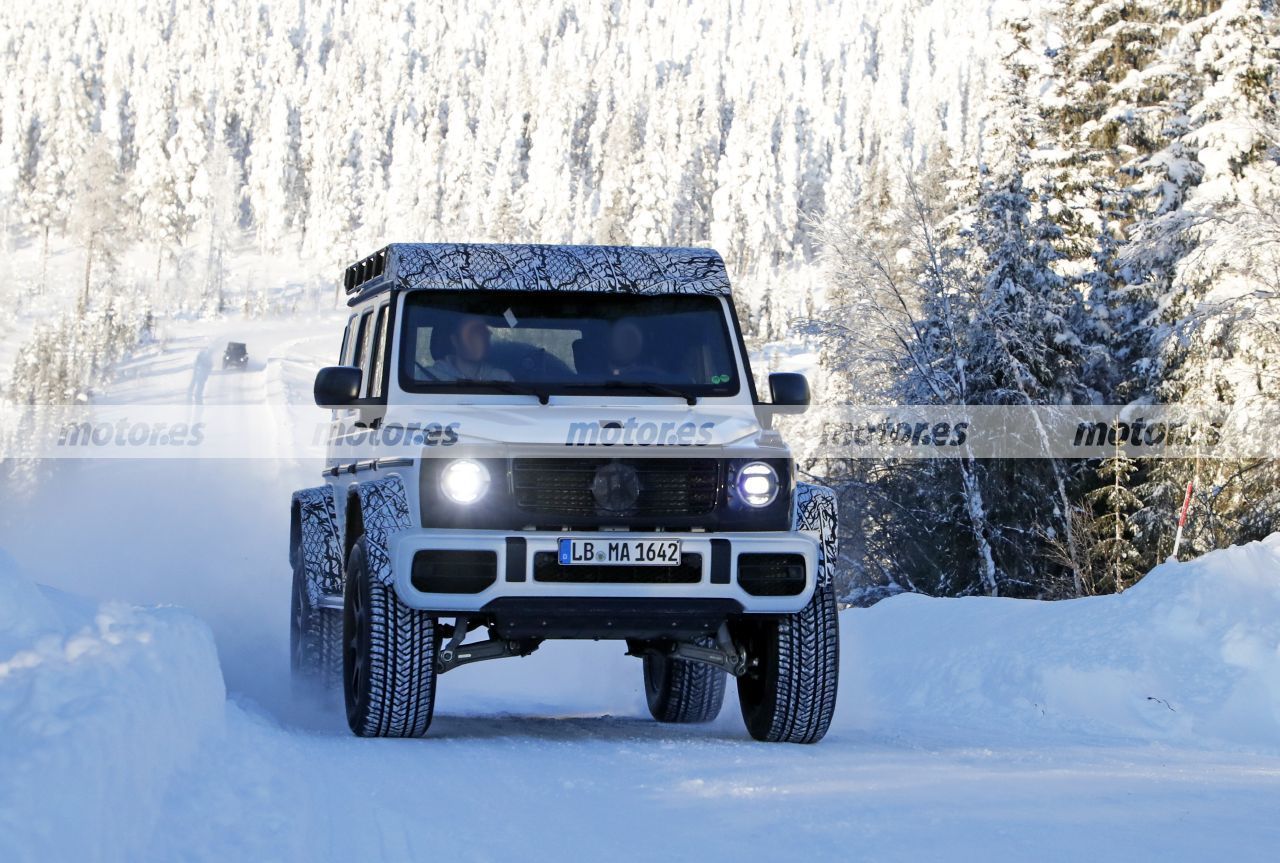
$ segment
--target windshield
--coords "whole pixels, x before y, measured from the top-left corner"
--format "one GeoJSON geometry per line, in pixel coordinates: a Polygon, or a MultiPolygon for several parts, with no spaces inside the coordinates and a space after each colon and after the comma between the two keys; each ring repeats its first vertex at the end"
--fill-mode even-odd
{"type": "Polygon", "coordinates": [[[519,392],[541,395],[633,390],[637,396],[731,396],[739,392],[739,380],[726,315],[718,298],[694,295],[644,296],[600,293],[464,290],[412,292],[406,297],[402,330],[400,371],[402,388],[409,391],[476,392],[519,392]]]}

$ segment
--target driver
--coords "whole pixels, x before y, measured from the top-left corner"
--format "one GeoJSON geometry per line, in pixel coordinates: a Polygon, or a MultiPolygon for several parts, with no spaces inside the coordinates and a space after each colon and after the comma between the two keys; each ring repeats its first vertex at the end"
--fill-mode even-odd
{"type": "Polygon", "coordinates": [[[472,314],[463,314],[455,322],[448,339],[449,353],[442,359],[437,361],[425,371],[435,380],[444,382],[464,380],[509,382],[513,380],[510,373],[487,362],[491,344],[490,328],[482,317],[472,314]]]}

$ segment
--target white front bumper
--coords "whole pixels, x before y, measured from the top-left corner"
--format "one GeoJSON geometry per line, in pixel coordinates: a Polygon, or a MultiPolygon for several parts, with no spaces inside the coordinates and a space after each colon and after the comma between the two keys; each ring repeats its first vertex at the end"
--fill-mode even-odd
{"type": "Polygon", "coordinates": [[[735,599],[747,613],[793,613],[803,608],[812,596],[817,578],[818,541],[808,534],[796,532],[693,533],[600,532],[581,531],[557,532],[421,529],[402,532],[391,540],[390,551],[395,589],[401,600],[412,608],[445,612],[477,612],[496,598],[592,597],[690,599],[735,599]],[[533,578],[533,555],[540,552],[557,553],[559,538],[568,537],[603,540],[680,539],[682,553],[700,553],[702,565],[701,579],[697,583],[675,584],[617,584],[538,582],[533,578]],[[415,553],[424,550],[482,550],[497,553],[497,578],[492,586],[475,594],[425,593],[412,585],[412,566],[415,553]],[[737,556],[742,553],[787,553],[803,555],[805,562],[805,589],[793,596],[752,596],[737,584],[737,556]],[[507,581],[507,538],[517,538],[525,540],[524,580],[507,581]],[[728,540],[730,544],[728,583],[712,583],[712,540],[728,540]]]}

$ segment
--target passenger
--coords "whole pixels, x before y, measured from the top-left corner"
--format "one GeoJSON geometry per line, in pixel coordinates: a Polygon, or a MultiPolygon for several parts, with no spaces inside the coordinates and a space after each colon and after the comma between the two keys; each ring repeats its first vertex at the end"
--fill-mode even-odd
{"type": "Polygon", "coordinates": [[[644,333],[634,320],[623,318],[614,323],[610,333],[607,368],[609,376],[614,377],[629,376],[636,371],[652,371],[652,367],[639,361],[644,350],[644,333]]]}
{"type": "Polygon", "coordinates": [[[643,328],[632,318],[621,318],[614,323],[610,333],[606,366],[606,377],[621,378],[631,383],[679,384],[693,381],[686,375],[665,370],[657,364],[651,352],[646,350],[646,338],[643,328]]]}
{"type": "Polygon", "coordinates": [[[425,371],[432,379],[444,382],[464,380],[487,381],[513,381],[511,373],[487,362],[491,344],[490,328],[479,315],[464,314],[454,323],[448,339],[449,353],[442,359],[437,361],[425,371]]]}

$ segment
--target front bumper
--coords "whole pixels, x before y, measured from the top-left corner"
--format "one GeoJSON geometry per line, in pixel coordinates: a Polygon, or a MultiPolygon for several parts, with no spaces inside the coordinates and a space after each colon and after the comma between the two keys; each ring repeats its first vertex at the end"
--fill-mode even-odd
{"type": "Polygon", "coordinates": [[[474,613],[524,600],[553,605],[555,599],[573,600],[592,599],[606,600],[631,599],[644,602],[671,600],[712,601],[742,613],[787,614],[801,610],[812,596],[817,579],[818,541],[804,532],[681,533],[601,532],[486,531],[434,529],[404,531],[393,538],[389,547],[395,589],[402,602],[413,608],[444,613],[474,613]],[[680,539],[682,554],[698,554],[701,559],[701,577],[694,583],[566,583],[535,580],[534,555],[556,552],[558,539],[565,536],[596,540],[680,539]],[[416,588],[412,578],[414,558],[421,551],[484,551],[496,554],[496,578],[490,587],[475,593],[427,593],[416,588]],[[746,592],[738,582],[739,556],[743,554],[801,555],[804,562],[804,587],[796,594],[784,596],[759,596],[746,592]]]}

